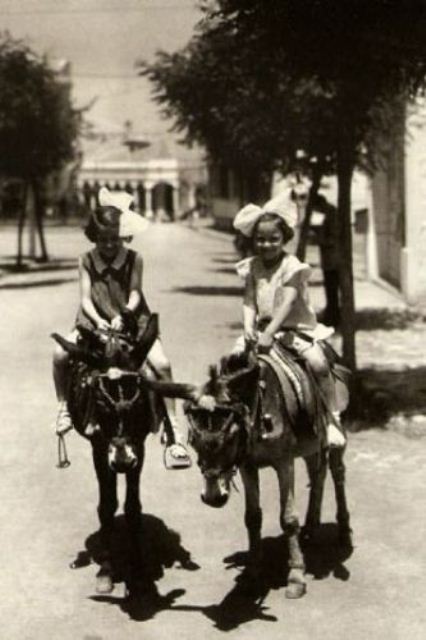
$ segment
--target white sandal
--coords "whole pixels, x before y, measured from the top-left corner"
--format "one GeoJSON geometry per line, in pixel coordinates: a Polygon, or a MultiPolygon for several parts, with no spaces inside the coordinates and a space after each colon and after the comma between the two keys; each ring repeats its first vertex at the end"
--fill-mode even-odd
{"type": "Polygon", "coordinates": [[[59,408],[55,426],[56,434],[59,435],[64,435],[74,427],[71,416],[68,409],[67,403],[65,401],[61,403],[59,408]]]}

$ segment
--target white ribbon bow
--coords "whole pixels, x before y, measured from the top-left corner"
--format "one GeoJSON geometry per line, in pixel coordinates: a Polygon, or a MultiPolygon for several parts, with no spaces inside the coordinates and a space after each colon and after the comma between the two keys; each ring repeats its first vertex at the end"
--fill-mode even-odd
{"type": "Polygon", "coordinates": [[[98,197],[99,203],[102,207],[113,206],[121,212],[119,223],[119,234],[122,238],[134,236],[146,230],[150,223],[145,218],[131,210],[130,206],[134,200],[133,195],[123,191],[117,192],[112,192],[106,187],[102,187],[99,191],[98,197]]]}
{"type": "Polygon", "coordinates": [[[264,215],[268,213],[273,213],[280,217],[290,228],[294,228],[298,219],[298,213],[296,204],[291,200],[290,191],[285,191],[266,202],[262,207],[251,203],[242,208],[236,215],[233,222],[233,227],[247,237],[251,237],[254,228],[259,219],[264,215]]]}

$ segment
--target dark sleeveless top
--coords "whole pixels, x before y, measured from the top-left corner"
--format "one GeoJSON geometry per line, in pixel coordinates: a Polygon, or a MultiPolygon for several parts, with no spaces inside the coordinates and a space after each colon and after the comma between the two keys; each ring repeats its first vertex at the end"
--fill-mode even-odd
{"type": "MultiPolygon", "coordinates": [[[[109,322],[123,310],[129,301],[131,277],[137,253],[124,247],[118,257],[110,264],[105,263],[94,250],[83,255],[82,266],[89,274],[91,285],[91,299],[98,314],[109,322]]],[[[143,295],[141,302],[135,314],[141,327],[145,325],[149,309],[143,295]]],[[[91,329],[96,328],[95,323],[88,317],[80,305],[76,320],[76,325],[83,326],[91,329]]]]}

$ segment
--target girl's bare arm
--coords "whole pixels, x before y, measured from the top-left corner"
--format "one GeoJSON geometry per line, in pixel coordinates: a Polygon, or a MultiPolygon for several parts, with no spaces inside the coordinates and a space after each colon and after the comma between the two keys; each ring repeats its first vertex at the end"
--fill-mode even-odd
{"type": "Polygon", "coordinates": [[[130,285],[130,292],[128,302],[126,308],[131,311],[136,311],[141,303],[142,299],[142,292],[143,270],[143,261],[142,257],[138,254],[136,254],[135,260],[131,276],[130,285]]]}
{"type": "Polygon", "coordinates": [[[79,260],[79,274],[80,296],[81,306],[86,315],[98,326],[106,322],[97,312],[93,304],[91,297],[91,283],[89,274],[84,266],[81,257],[79,260]]]}
{"type": "Polygon", "coordinates": [[[257,316],[253,279],[250,273],[247,275],[245,286],[243,308],[243,317],[244,335],[247,340],[254,341],[256,340],[256,314],[257,316]]]}
{"type": "Polygon", "coordinates": [[[263,332],[272,337],[278,332],[291,310],[297,298],[297,289],[290,286],[284,286],[282,289],[282,299],[273,317],[263,332]]]}

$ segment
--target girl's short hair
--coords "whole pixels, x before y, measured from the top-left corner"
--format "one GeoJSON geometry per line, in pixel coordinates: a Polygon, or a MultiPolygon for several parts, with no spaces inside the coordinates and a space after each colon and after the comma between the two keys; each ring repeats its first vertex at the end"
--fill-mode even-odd
{"type": "Polygon", "coordinates": [[[275,213],[271,212],[272,213],[267,212],[260,217],[257,221],[253,229],[252,238],[254,240],[258,227],[261,222],[274,222],[281,232],[283,236],[283,244],[288,243],[294,236],[294,231],[285,221],[282,217],[275,213]]]}
{"type": "Polygon", "coordinates": [[[95,243],[100,232],[108,230],[119,232],[119,222],[121,211],[115,207],[111,206],[107,206],[105,207],[98,207],[95,211],[91,212],[89,221],[84,230],[84,232],[89,241],[95,243]]]}

